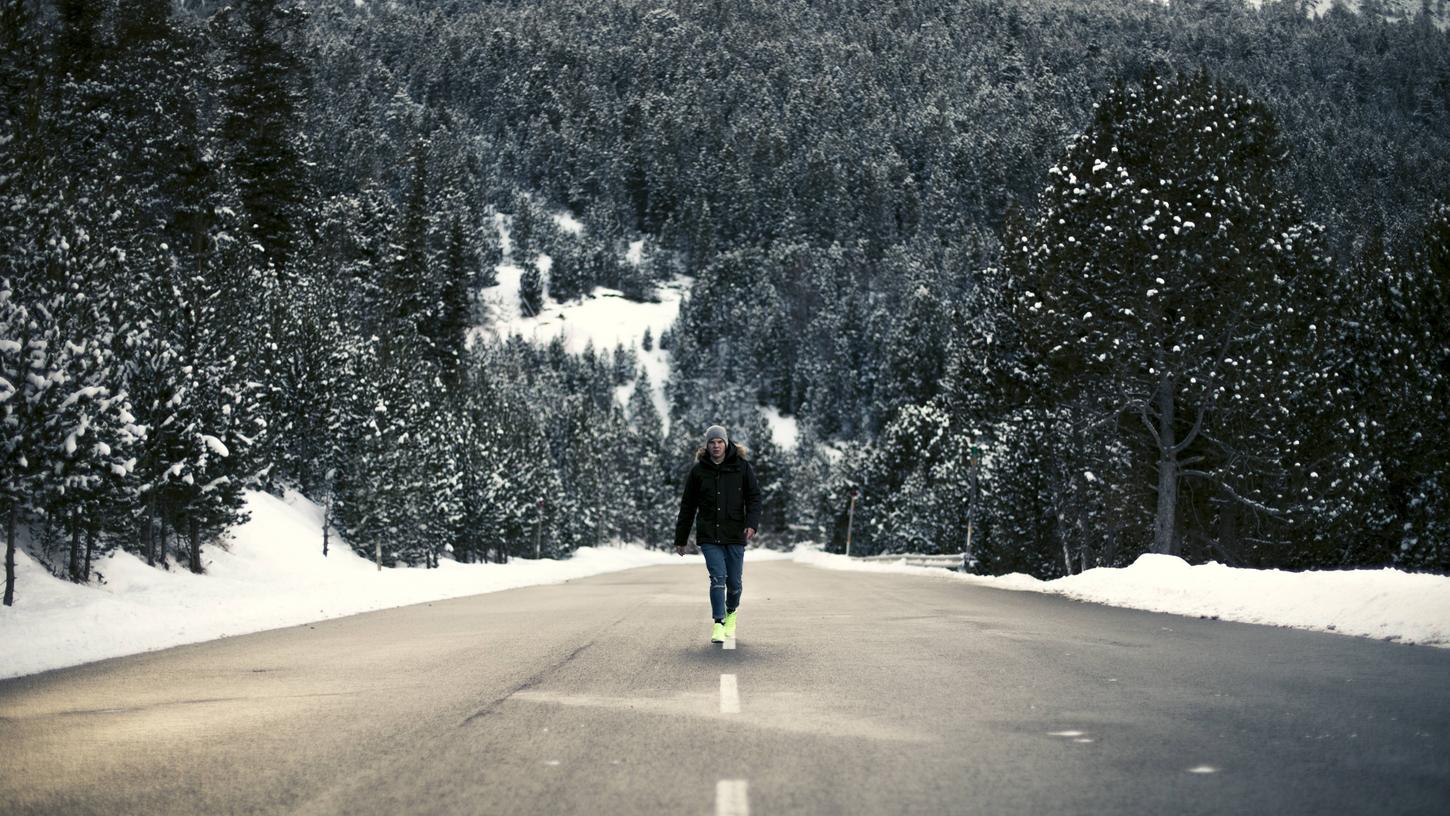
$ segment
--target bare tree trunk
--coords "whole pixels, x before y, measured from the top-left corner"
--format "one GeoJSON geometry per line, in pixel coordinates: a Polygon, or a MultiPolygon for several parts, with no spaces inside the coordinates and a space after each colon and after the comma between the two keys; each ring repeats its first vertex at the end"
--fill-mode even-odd
{"type": "Polygon", "coordinates": [[[78,511],[72,510],[69,520],[70,532],[70,548],[68,568],[69,575],[72,582],[79,582],[81,578],[80,560],[81,556],[80,548],[81,528],[78,511]]]}
{"type": "Polygon", "coordinates": [[[5,586],[3,602],[5,606],[13,606],[14,600],[15,576],[15,558],[17,525],[19,509],[19,501],[11,501],[7,514],[6,529],[5,586]]]}
{"type": "Polygon", "coordinates": [[[191,571],[198,574],[202,573],[200,531],[198,522],[194,514],[188,514],[188,531],[191,545],[190,560],[190,567],[191,571]]]}
{"type": "Polygon", "coordinates": [[[322,552],[325,558],[329,552],[329,531],[332,507],[332,500],[329,495],[324,504],[323,529],[323,546],[322,552]]]}
{"type": "Polygon", "coordinates": [[[155,566],[156,562],[155,549],[155,540],[156,536],[155,525],[156,512],[154,491],[151,491],[147,498],[142,524],[141,536],[143,548],[146,555],[148,566],[155,566]]]}
{"type": "Polygon", "coordinates": [[[98,534],[97,528],[98,522],[94,520],[87,524],[87,531],[83,571],[83,580],[88,583],[91,570],[92,561],[98,534]]]}
{"type": "Polygon", "coordinates": [[[1176,516],[1179,480],[1178,452],[1174,426],[1174,390],[1171,378],[1165,377],[1160,381],[1156,398],[1158,425],[1158,495],[1153,548],[1153,553],[1176,555],[1178,551],[1178,542],[1176,536],[1176,516]]]}
{"type": "Polygon", "coordinates": [[[159,544],[157,560],[162,567],[169,569],[167,564],[168,550],[168,541],[169,527],[165,515],[159,515],[159,528],[158,532],[159,544]]]}
{"type": "Polygon", "coordinates": [[[1237,508],[1233,500],[1224,502],[1220,512],[1218,540],[1216,546],[1217,551],[1225,563],[1233,566],[1237,565],[1237,559],[1235,555],[1238,549],[1237,508]]]}

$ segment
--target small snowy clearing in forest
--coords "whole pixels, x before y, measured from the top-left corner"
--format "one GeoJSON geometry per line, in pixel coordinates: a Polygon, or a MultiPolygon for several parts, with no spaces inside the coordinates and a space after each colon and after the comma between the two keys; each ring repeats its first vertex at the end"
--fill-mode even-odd
{"type": "MultiPolygon", "coordinates": [[[[583,298],[560,303],[546,293],[538,315],[523,315],[518,297],[522,268],[507,260],[496,267],[497,285],[480,290],[479,298],[490,322],[474,331],[475,336],[486,334],[501,339],[516,335],[536,344],[546,344],[560,336],[568,353],[579,354],[592,345],[596,353],[610,356],[618,345],[634,350],[649,380],[656,410],[667,424],[668,412],[663,389],[669,375],[669,354],[659,347],[659,338],[675,322],[682,301],[693,281],[680,276],[657,287],[655,303],[630,301],[620,291],[599,286],[583,298]],[[642,348],[645,331],[651,335],[650,350],[642,348]]],[[[632,263],[642,263],[643,241],[632,242],[627,258],[632,263]]],[[[565,215],[554,216],[561,227],[578,233],[584,226],[565,215]]],[[[496,218],[504,247],[511,247],[503,217],[496,218]]],[[[545,254],[535,258],[536,266],[546,273],[553,261],[545,254]]],[[[627,403],[630,386],[619,389],[617,396],[621,404],[627,403]]]]}
{"type": "Polygon", "coordinates": [[[795,417],[782,415],[775,406],[763,406],[761,411],[771,432],[771,437],[776,446],[784,450],[793,451],[797,448],[799,436],[799,430],[797,421],[795,417]]]}

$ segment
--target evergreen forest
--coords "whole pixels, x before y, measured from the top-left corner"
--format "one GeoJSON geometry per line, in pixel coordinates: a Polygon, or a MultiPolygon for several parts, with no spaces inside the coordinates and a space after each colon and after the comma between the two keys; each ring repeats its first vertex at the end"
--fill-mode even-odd
{"type": "Polygon", "coordinates": [[[765,496],[765,543],[869,552],[962,553],[973,570],[1057,577],[1155,552],[1252,567],[1450,569],[1450,35],[1434,2],[1407,16],[1375,2],[1310,15],[1306,3],[1229,0],[508,0],[0,0],[0,513],[7,551],[5,604],[15,601],[14,552],[21,542],[55,574],[88,583],[96,558],[121,547],[160,567],[205,571],[205,551],[245,518],[244,491],[295,489],[322,505],[343,546],[392,566],[552,557],[619,539],[669,546],[680,484],[705,426],[719,421],[750,444],[765,496]],[[654,341],[671,353],[667,416],[658,411],[634,349],[567,350],[496,334],[479,296],[505,261],[522,267],[521,311],[610,287],[640,301],[680,275],[692,281],[675,326],[654,341]],[[791,450],[772,441],[764,405],[796,418],[801,438],[791,450]],[[578,233],[556,227],[561,213],[585,225],[578,233]]]}

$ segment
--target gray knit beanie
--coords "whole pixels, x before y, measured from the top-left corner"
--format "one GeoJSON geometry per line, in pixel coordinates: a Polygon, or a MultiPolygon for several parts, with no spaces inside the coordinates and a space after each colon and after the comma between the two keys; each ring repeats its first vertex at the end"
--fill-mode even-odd
{"type": "Polygon", "coordinates": [[[718,438],[728,442],[728,434],[725,428],[720,425],[712,425],[705,431],[705,443],[707,444],[712,440],[718,438]]]}

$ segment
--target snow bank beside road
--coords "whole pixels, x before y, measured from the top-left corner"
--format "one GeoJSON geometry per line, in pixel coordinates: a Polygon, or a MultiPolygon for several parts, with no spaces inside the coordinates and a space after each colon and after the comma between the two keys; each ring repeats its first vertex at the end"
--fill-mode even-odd
{"type": "Polygon", "coordinates": [[[1450,648],[1450,577],[1402,572],[1390,569],[1295,572],[1233,568],[1218,564],[1192,565],[1174,556],[1144,555],[1128,568],[1095,568],[1076,575],[1046,582],[1020,573],[997,577],[965,575],[927,567],[912,567],[899,562],[864,562],[814,550],[797,551],[795,561],[825,568],[929,574],[995,588],[1053,593],[1089,602],[1190,616],[1308,629],[1450,648]]]}
{"type": "MultiPolygon", "coordinates": [[[[632,546],[581,549],[566,561],[516,560],[506,565],[466,565],[444,560],[439,569],[378,569],[343,545],[324,558],[320,552],[321,514],[317,507],[296,494],[285,501],[260,492],[248,494],[251,520],[234,531],[230,546],[204,549],[207,575],[149,567],[131,554],[117,553],[95,564],[106,583],[80,586],[55,578],[21,551],[18,560],[17,605],[0,609],[0,679],[113,657],[404,605],[567,580],[646,565],[682,563],[676,555],[632,546]]],[[[1215,564],[1193,566],[1170,556],[1145,556],[1126,569],[1092,569],[1080,575],[1045,582],[1023,575],[996,577],[971,576],[892,562],[865,562],[811,550],[799,550],[791,556],[752,550],[749,561],[786,557],[819,567],[923,574],[1005,589],[1051,592],[1086,601],[1187,615],[1311,629],[1450,647],[1450,578],[1379,570],[1298,573],[1237,569],[1215,564]]]]}
{"type": "Polygon", "coordinates": [[[181,567],[166,571],[151,567],[130,553],[118,552],[94,564],[106,583],[81,586],[56,578],[22,552],[17,553],[17,599],[14,607],[0,607],[0,679],[118,656],[398,606],[533,585],[547,584],[650,564],[679,563],[678,556],[634,546],[580,549],[567,561],[516,560],[508,564],[461,564],[444,559],[438,569],[378,569],[335,540],[330,556],[321,555],[321,511],[303,497],[292,495],[285,501],[264,493],[249,493],[250,521],[233,531],[230,547],[203,548],[207,575],[195,576],[181,567]]]}

